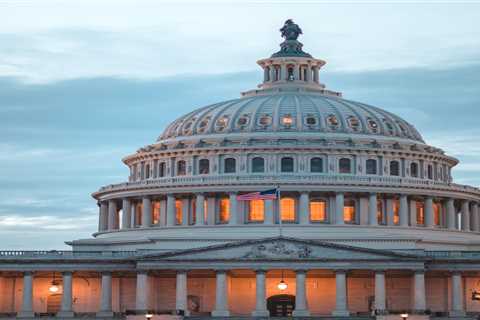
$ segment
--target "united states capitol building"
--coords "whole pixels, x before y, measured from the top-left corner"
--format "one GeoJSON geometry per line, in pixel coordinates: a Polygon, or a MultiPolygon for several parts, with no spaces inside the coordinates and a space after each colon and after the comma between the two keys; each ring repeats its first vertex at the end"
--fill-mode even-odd
{"type": "Polygon", "coordinates": [[[279,51],[257,62],[263,73],[263,82],[255,89],[241,93],[242,97],[195,109],[169,124],[156,141],[125,157],[123,161],[131,172],[124,182],[104,186],[92,194],[99,206],[98,230],[92,238],[69,241],[73,251],[0,251],[0,317],[11,318],[53,317],[62,318],[165,318],[174,314],[192,319],[242,317],[314,317],[370,319],[473,319],[480,311],[480,251],[479,188],[453,183],[451,171],[459,161],[438,148],[428,145],[411,123],[383,109],[344,98],[342,93],[327,89],[319,72],[326,63],[307,53],[298,39],[302,31],[293,21],[287,20],[281,30],[284,40],[279,51]],[[239,195],[279,188],[278,199],[242,201],[239,195]]]}

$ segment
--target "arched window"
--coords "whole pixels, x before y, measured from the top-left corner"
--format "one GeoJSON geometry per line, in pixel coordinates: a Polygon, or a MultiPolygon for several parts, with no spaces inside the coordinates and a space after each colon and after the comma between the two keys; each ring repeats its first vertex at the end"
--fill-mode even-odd
{"type": "Polygon", "coordinates": [[[315,222],[325,222],[327,219],[327,208],[326,201],[322,199],[312,199],[310,202],[310,221],[315,222]]]}
{"type": "Polygon", "coordinates": [[[399,162],[397,161],[391,161],[390,164],[390,175],[393,176],[399,176],[400,174],[399,166],[399,162]]]}
{"type": "Polygon", "coordinates": [[[284,222],[294,222],[295,220],[295,199],[288,197],[283,197],[285,198],[281,198],[280,205],[280,213],[281,221],[284,222]]]}
{"type": "Polygon", "coordinates": [[[422,201],[416,201],[416,215],[417,225],[424,225],[425,221],[424,220],[424,202],[422,201]]]}
{"type": "Polygon", "coordinates": [[[413,177],[418,177],[418,164],[414,162],[413,161],[410,165],[410,176],[413,177]]]}
{"type": "Polygon", "coordinates": [[[248,214],[248,221],[251,222],[263,222],[264,220],[264,200],[252,200],[248,202],[249,209],[248,214]]]}
{"type": "Polygon", "coordinates": [[[433,202],[433,221],[436,226],[440,225],[441,209],[441,203],[437,202],[433,202]]]}
{"type": "Polygon", "coordinates": [[[161,210],[160,201],[152,201],[152,224],[154,224],[155,225],[160,223],[160,212],[161,210]]]}
{"type": "Polygon", "coordinates": [[[148,163],[145,167],[145,178],[148,179],[150,178],[150,166],[148,163]]]}
{"type": "Polygon", "coordinates": [[[374,159],[370,159],[366,160],[366,174],[377,174],[377,161],[374,159]]]}
{"type": "Polygon", "coordinates": [[[323,172],[323,159],[321,158],[315,157],[310,160],[310,171],[313,173],[319,173],[323,172]]]}
{"type": "Polygon", "coordinates": [[[355,200],[351,199],[346,199],[344,202],[344,211],[343,209],[344,221],[346,223],[355,223],[356,221],[356,215],[355,200]]]}
{"type": "Polygon", "coordinates": [[[432,165],[428,165],[427,168],[427,175],[428,179],[433,179],[433,169],[432,165]]]}
{"type": "Polygon", "coordinates": [[[226,158],[224,161],[224,172],[227,173],[235,173],[236,171],[236,159],[232,158],[226,158]]]}
{"type": "Polygon", "coordinates": [[[226,223],[229,221],[230,215],[230,205],[229,198],[221,198],[219,202],[219,222],[222,223],[226,223]]]}
{"type": "Polygon", "coordinates": [[[166,172],[166,166],[165,162],[161,162],[160,164],[159,162],[159,177],[164,177],[166,172]]]}
{"type": "Polygon", "coordinates": [[[342,173],[351,173],[351,160],[348,158],[341,158],[339,161],[339,172],[342,173]]]}
{"type": "Polygon", "coordinates": [[[141,201],[137,201],[139,202],[136,202],[134,208],[135,212],[134,217],[134,226],[136,227],[140,227],[142,223],[142,219],[143,205],[141,201]]]}
{"type": "Polygon", "coordinates": [[[182,201],[180,200],[175,200],[176,223],[177,225],[181,225],[183,221],[183,208],[182,201]]]}
{"type": "Polygon", "coordinates": [[[181,160],[177,162],[177,175],[179,176],[186,175],[186,162],[183,160],[181,160]]]}
{"type": "Polygon", "coordinates": [[[400,204],[398,199],[393,199],[393,214],[394,212],[393,219],[393,224],[398,225],[400,221],[399,214],[400,204]]]}
{"type": "Polygon", "coordinates": [[[199,162],[199,173],[202,174],[208,174],[209,172],[209,160],[207,159],[201,159],[199,162]]]}
{"type": "Polygon", "coordinates": [[[294,170],[294,159],[290,157],[285,157],[281,159],[281,172],[293,172],[294,170]]]}
{"type": "Polygon", "coordinates": [[[259,157],[256,157],[252,159],[252,172],[255,173],[261,173],[265,171],[265,162],[263,158],[259,157]]]}

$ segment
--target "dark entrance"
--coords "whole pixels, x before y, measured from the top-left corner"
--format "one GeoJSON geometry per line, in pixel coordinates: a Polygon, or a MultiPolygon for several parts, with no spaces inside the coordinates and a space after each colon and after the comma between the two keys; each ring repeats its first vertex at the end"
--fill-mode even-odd
{"type": "Polygon", "coordinates": [[[295,307],[295,296],[291,295],[284,294],[280,295],[276,295],[272,296],[267,299],[267,308],[270,312],[270,316],[275,317],[279,317],[292,316],[292,313],[295,307]]]}

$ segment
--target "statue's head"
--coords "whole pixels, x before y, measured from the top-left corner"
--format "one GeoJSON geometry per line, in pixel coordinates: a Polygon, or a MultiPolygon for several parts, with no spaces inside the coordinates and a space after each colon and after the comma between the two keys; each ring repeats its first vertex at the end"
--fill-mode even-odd
{"type": "Polygon", "coordinates": [[[291,19],[287,19],[284,24],[287,25],[293,24],[293,20],[291,19]]]}

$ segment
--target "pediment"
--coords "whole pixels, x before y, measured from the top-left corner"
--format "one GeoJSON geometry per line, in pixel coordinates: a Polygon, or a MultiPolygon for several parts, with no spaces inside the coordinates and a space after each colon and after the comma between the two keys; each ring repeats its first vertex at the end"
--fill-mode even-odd
{"type": "Polygon", "coordinates": [[[267,261],[276,260],[311,260],[315,261],[322,260],[328,261],[343,260],[401,260],[405,259],[410,260],[416,260],[420,257],[413,255],[396,253],[390,251],[371,249],[335,244],[329,242],[304,240],[293,238],[278,237],[255,240],[241,241],[192,249],[181,250],[158,254],[152,254],[141,257],[142,260],[154,260],[203,261],[207,260],[216,261],[222,260],[241,261],[247,261],[251,260],[256,261],[263,260],[267,261]]]}

